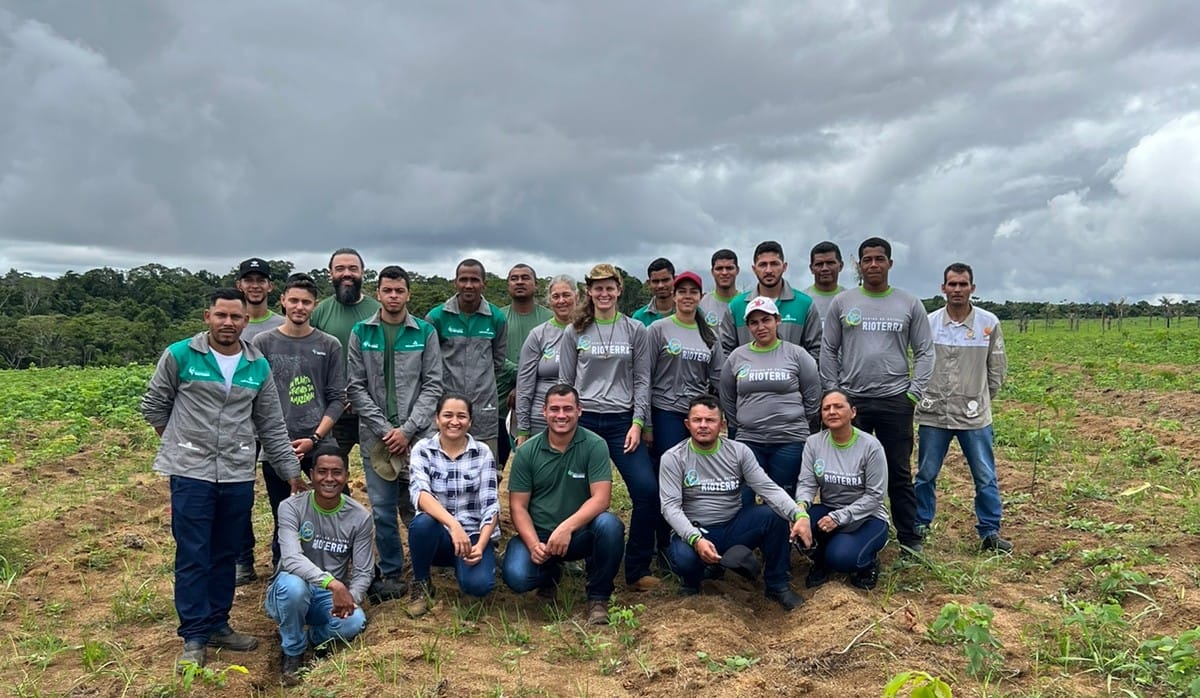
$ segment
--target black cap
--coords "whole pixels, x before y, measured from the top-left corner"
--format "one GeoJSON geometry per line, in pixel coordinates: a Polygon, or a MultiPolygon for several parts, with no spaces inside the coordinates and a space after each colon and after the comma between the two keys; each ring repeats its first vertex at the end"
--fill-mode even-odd
{"type": "Polygon", "coordinates": [[[260,258],[251,258],[244,261],[240,264],[238,276],[239,280],[251,273],[258,273],[264,275],[268,280],[271,278],[270,269],[267,261],[260,258]]]}
{"type": "Polygon", "coordinates": [[[720,564],[724,567],[733,571],[750,580],[755,580],[758,576],[761,569],[761,564],[751,549],[743,545],[733,545],[721,555],[720,564]]]}

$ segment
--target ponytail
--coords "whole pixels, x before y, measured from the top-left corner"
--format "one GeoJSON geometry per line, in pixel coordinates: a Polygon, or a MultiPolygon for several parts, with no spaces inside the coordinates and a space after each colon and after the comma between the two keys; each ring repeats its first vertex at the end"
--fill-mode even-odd
{"type": "Polygon", "coordinates": [[[594,304],[590,296],[585,293],[584,300],[580,303],[575,312],[572,321],[572,325],[576,333],[582,333],[587,326],[595,322],[595,309],[594,304]]]}
{"type": "Polygon", "coordinates": [[[701,338],[709,349],[712,349],[716,341],[716,336],[712,327],[708,324],[704,314],[698,307],[695,317],[697,327],[701,338]]]}

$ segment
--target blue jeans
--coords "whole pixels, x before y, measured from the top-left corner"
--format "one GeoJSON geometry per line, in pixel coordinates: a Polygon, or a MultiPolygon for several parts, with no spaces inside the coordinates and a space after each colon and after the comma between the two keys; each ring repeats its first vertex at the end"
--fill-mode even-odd
{"type": "Polygon", "coordinates": [[[918,525],[928,526],[933,520],[936,509],[936,497],[935,484],[952,439],[956,437],[970,469],[975,488],[974,505],[977,520],[976,529],[981,538],[999,532],[1002,518],[1002,504],[997,482],[995,462],[993,452],[993,428],[989,425],[980,429],[966,430],[955,430],[926,426],[918,426],[918,470],[915,486],[918,525]]]}
{"type": "Polygon", "coordinates": [[[400,522],[411,522],[415,514],[409,491],[408,472],[401,472],[397,480],[389,482],[378,475],[371,465],[369,448],[360,448],[368,495],[373,517],[379,570],[384,577],[397,577],[401,575],[404,567],[404,551],[400,536],[400,522]]]}
{"type": "Polygon", "coordinates": [[[170,476],[172,534],[176,542],[175,565],[175,606],[180,622],[176,633],[186,641],[207,641],[210,635],[227,625],[234,596],[235,560],[241,550],[243,536],[252,508],[254,482],[217,483],[179,476],[170,476]]]}
{"type": "Polygon", "coordinates": [[[289,656],[301,656],[310,644],[319,646],[335,638],[347,643],[362,631],[368,620],[360,606],[344,619],[332,616],[332,592],[307,582],[303,578],[280,570],[267,592],[265,607],[267,614],[278,623],[283,653],[289,656]],[[303,632],[306,624],[309,628],[309,634],[303,632]]]}
{"type": "MultiPolygon", "coordinates": [[[[767,444],[743,442],[754,454],[758,463],[770,479],[786,491],[790,497],[794,496],[800,472],[805,441],[767,444]]],[[[754,505],[755,493],[748,485],[744,485],[742,495],[743,507],[754,505]]]]}
{"type": "Polygon", "coordinates": [[[632,508],[624,560],[626,582],[632,583],[650,574],[650,564],[656,549],[656,531],[666,529],[661,514],[658,480],[646,446],[643,442],[632,453],[624,454],[624,440],[632,424],[632,412],[614,413],[591,413],[586,411],[580,416],[579,425],[592,431],[602,437],[608,446],[610,456],[624,480],[632,502],[632,508]]]}
{"type": "Polygon", "coordinates": [[[835,510],[831,507],[821,504],[814,504],[809,510],[812,531],[817,550],[813,559],[814,566],[827,568],[836,572],[849,573],[868,568],[875,563],[879,551],[886,545],[888,538],[888,525],[886,521],[872,517],[865,520],[855,529],[849,532],[843,531],[840,527],[832,532],[821,531],[815,524],[823,517],[835,510]]]}
{"type": "MultiPolygon", "coordinates": [[[[790,580],[789,524],[764,504],[741,508],[732,520],[719,524],[702,526],[704,538],[712,542],[720,555],[734,545],[743,545],[752,549],[757,548],[762,551],[764,566],[764,581],[767,591],[778,591],[787,587],[790,580]]],[[[672,538],[669,555],[672,568],[681,578],[683,587],[699,590],[706,565],[692,547],[677,535],[672,538]]]]}
{"type": "MultiPolygon", "coordinates": [[[[409,526],[409,546],[414,582],[429,581],[432,566],[454,567],[456,579],[462,592],[470,596],[483,597],[490,593],[495,585],[495,570],[494,545],[490,543],[484,548],[482,559],[474,565],[469,565],[455,554],[449,531],[433,517],[424,513],[417,513],[409,526]]],[[[478,543],[479,533],[470,534],[471,545],[478,543]]]]}
{"type": "MultiPolygon", "coordinates": [[[[585,559],[587,576],[586,593],[588,599],[607,601],[613,594],[615,577],[619,568],[625,527],[616,515],[610,512],[602,512],[585,527],[574,532],[564,556],[551,558],[541,565],[533,564],[528,547],[519,536],[513,536],[506,549],[502,566],[502,576],[507,586],[517,593],[555,586],[561,576],[561,562],[585,559]]],[[[543,543],[550,537],[547,533],[538,537],[543,543]]]]}

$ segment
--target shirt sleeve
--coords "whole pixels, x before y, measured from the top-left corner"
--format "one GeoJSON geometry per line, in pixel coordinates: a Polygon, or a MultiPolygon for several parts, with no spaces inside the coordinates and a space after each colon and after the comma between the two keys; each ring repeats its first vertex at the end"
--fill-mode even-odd
{"type": "Polygon", "coordinates": [[[814,303],[810,302],[802,331],[802,344],[814,361],[819,363],[821,357],[823,332],[821,318],[814,303]]]}
{"type": "Polygon", "coordinates": [[[349,336],[349,343],[347,349],[347,395],[350,402],[359,418],[376,437],[381,437],[392,428],[381,406],[377,405],[369,393],[364,359],[362,353],[360,340],[356,326],[349,336]]]}
{"type": "Polygon", "coordinates": [[[578,367],[578,338],[573,325],[568,325],[564,330],[559,346],[559,382],[569,385],[575,386],[578,367]]]}
{"type": "Polygon", "coordinates": [[[612,468],[608,448],[602,439],[588,440],[588,452],[586,456],[588,464],[588,477],[589,483],[612,481],[612,468]]]}
{"type": "Polygon", "coordinates": [[[178,377],[178,366],[175,358],[169,349],[162,353],[141,402],[140,408],[144,418],[153,428],[165,428],[170,418],[179,384],[178,377]]]}
{"type": "Polygon", "coordinates": [[[429,457],[430,442],[426,439],[420,439],[411,450],[409,461],[409,494],[414,510],[420,512],[419,501],[420,493],[424,491],[432,494],[430,474],[431,465],[429,457]]]}
{"type": "MultiPolygon", "coordinates": [[[[300,476],[301,472],[300,464],[292,448],[277,390],[272,376],[269,372],[254,398],[252,414],[257,436],[268,461],[282,480],[290,480],[300,476]]],[[[264,357],[260,361],[267,362],[264,357]]]]}
{"type": "Polygon", "coordinates": [[[362,518],[362,523],[355,529],[352,544],[352,559],[351,578],[347,586],[356,604],[361,604],[374,577],[375,560],[374,555],[374,535],[373,522],[371,516],[365,514],[362,518]]]}
{"type": "Polygon", "coordinates": [[[814,439],[810,439],[803,450],[801,468],[795,493],[795,501],[811,505],[815,498],[818,488],[814,470],[815,452],[816,454],[814,439]]]}
{"type": "Polygon", "coordinates": [[[987,371],[988,387],[990,398],[994,400],[1002,385],[1007,371],[1007,361],[1004,342],[999,321],[998,320],[992,329],[989,345],[989,352],[987,360],[987,371]]]}
{"type": "Polygon", "coordinates": [[[530,493],[532,489],[532,480],[530,456],[532,447],[528,443],[515,450],[508,476],[508,492],[530,493]]]}
{"type": "Polygon", "coordinates": [[[819,415],[822,395],[822,389],[818,366],[811,356],[805,353],[797,355],[800,362],[799,366],[800,370],[799,375],[803,405],[806,416],[811,420],[819,415]]]}
{"type": "Polygon", "coordinates": [[[504,372],[507,350],[507,336],[508,330],[507,321],[504,316],[497,307],[492,306],[491,310],[493,314],[495,329],[492,341],[492,353],[494,374],[497,378],[504,372]]]}
{"type": "Polygon", "coordinates": [[[340,418],[344,410],[346,401],[346,391],[344,362],[342,358],[342,347],[340,341],[335,337],[330,336],[332,341],[328,342],[324,364],[324,397],[326,404],[323,418],[327,417],[335,422],[340,418]]]}
{"type": "Polygon", "coordinates": [[[694,535],[701,533],[685,514],[682,504],[682,482],[685,466],[682,457],[672,448],[662,456],[659,475],[661,510],[663,517],[679,537],[686,542],[694,535]]]}
{"type": "Polygon", "coordinates": [[[631,334],[633,378],[632,382],[633,394],[633,420],[644,425],[649,425],[650,409],[650,389],[652,360],[647,330],[644,326],[630,319],[626,323],[630,330],[631,334]]]}
{"type": "Polygon", "coordinates": [[[864,491],[854,502],[840,509],[829,514],[840,527],[863,520],[875,514],[883,504],[883,499],[887,486],[887,466],[885,453],[878,442],[871,442],[863,458],[863,473],[864,491]]]}
{"type": "Polygon", "coordinates": [[[518,435],[525,435],[530,432],[532,424],[532,412],[536,396],[537,377],[539,364],[541,360],[541,332],[536,327],[527,337],[520,350],[517,370],[515,406],[518,435]]]}
{"type": "Polygon", "coordinates": [[[839,387],[841,368],[841,358],[842,328],[840,315],[841,311],[840,296],[834,298],[826,315],[826,320],[829,324],[823,326],[821,351],[818,363],[821,382],[824,391],[832,390],[839,387]]]}
{"type": "Polygon", "coordinates": [[[496,518],[497,524],[491,536],[494,540],[500,536],[498,517],[500,508],[498,494],[498,479],[495,458],[486,446],[482,446],[486,452],[481,470],[481,475],[478,504],[481,512],[480,529],[489,522],[496,518]]]}
{"type": "Polygon", "coordinates": [[[934,368],[934,358],[935,354],[933,342],[932,331],[922,304],[919,299],[913,298],[912,317],[909,323],[909,343],[912,348],[913,356],[913,369],[908,392],[918,399],[923,395],[934,368]]]}
{"type": "Polygon", "coordinates": [[[730,312],[723,313],[719,323],[718,334],[718,341],[721,345],[723,354],[729,356],[738,345],[736,325],[732,314],[733,308],[731,302],[730,312]]]}
{"type": "Polygon", "coordinates": [[[422,354],[422,366],[419,391],[407,418],[400,428],[408,438],[424,433],[432,424],[437,401],[443,392],[443,376],[444,368],[436,330],[429,325],[426,329],[425,345],[422,354]]]}
{"type": "Polygon", "coordinates": [[[734,356],[730,354],[726,359],[720,373],[718,398],[725,418],[730,427],[737,428],[736,410],[737,388],[736,384],[735,367],[733,366],[734,356]]]}

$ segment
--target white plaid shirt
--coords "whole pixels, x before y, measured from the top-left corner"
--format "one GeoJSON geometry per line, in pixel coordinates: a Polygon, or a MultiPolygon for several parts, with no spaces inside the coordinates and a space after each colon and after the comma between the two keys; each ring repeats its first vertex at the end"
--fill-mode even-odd
{"type": "MultiPolygon", "coordinates": [[[[452,459],[441,449],[439,433],[420,440],[412,447],[410,461],[410,495],[415,509],[419,510],[420,492],[428,492],[458,521],[469,535],[480,532],[484,524],[499,516],[499,508],[497,474],[494,458],[489,448],[468,434],[467,448],[458,458],[452,459]]],[[[501,536],[498,524],[492,531],[492,540],[501,536]]]]}

